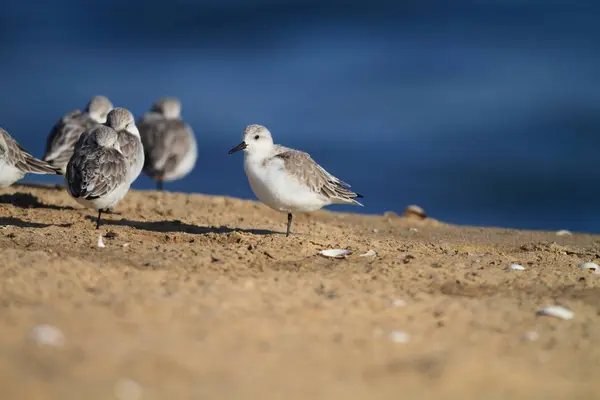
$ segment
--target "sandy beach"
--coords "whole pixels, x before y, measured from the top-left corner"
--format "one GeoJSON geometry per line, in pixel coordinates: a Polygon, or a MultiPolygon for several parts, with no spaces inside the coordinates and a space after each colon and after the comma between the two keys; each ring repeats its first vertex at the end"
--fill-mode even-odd
{"type": "Polygon", "coordinates": [[[294,217],[293,236],[284,236],[286,217],[257,202],[224,197],[132,190],[100,227],[105,247],[99,249],[94,212],[81,207],[62,189],[17,185],[0,191],[0,302],[0,399],[444,399],[597,399],[600,395],[600,275],[578,269],[581,262],[600,260],[600,236],[453,226],[431,218],[423,220],[390,214],[373,216],[322,211],[294,217]],[[541,307],[561,304],[575,314],[570,320],[535,315],[541,307]],[[322,249],[350,249],[346,259],[329,259],[318,254],[322,249]],[[54,336],[34,334],[44,325],[54,336]],[[526,270],[510,270],[513,263],[522,265],[526,270]],[[372,249],[377,257],[359,256],[372,249]]]}

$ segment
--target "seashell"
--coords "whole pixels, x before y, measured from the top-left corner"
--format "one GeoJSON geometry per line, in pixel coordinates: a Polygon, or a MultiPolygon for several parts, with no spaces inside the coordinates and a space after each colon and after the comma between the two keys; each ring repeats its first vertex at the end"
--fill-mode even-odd
{"type": "Polygon", "coordinates": [[[580,264],[579,267],[582,270],[591,270],[595,272],[598,272],[600,268],[600,266],[597,264],[593,262],[584,262],[580,264]]]}
{"type": "Polygon", "coordinates": [[[392,307],[404,307],[408,304],[407,303],[405,300],[401,299],[393,299],[391,302],[392,307]]]}
{"type": "Polygon", "coordinates": [[[521,265],[517,264],[512,264],[510,267],[511,270],[517,270],[522,271],[526,269],[526,268],[521,265]]]}
{"type": "Polygon", "coordinates": [[[394,331],[390,333],[390,340],[396,343],[408,343],[410,339],[410,335],[408,333],[401,331],[394,331]]]}
{"type": "Polygon", "coordinates": [[[31,339],[39,345],[58,347],[62,347],[65,343],[65,339],[64,335],[61,330],[53,326],[45,324],[41,324],[43,325],[38,325],[32,328],[30,335],[31,339]]]}
{"type": "Polygon", "coordinates": [[[558,236],[570,236],[573,234],[570,231],[566,230],[560,230],[556,232],[557,237],[558,236]]]}
{"type": "Polygon", "coordinates": [[[523,336],[523,339],[527,341],[533,342],[538,340],[540,336],[536,331],[528,331],[530,332],[526,332],[523,336]]]}
{"type": "Polygon", "coordinates": [[[370,249],[372,250],[368,250],[366,253],[360,254],[360,257],[376,257],[377,255],[377,254],[374,250],[370,249]]]}
{"type": "Polygon", "coordinates": [[[121,378],[115,383],[114,390],[115,397],[119,400],[137,400],[142,399],[143,391],[140,385],[135,381],[131,379],[127,378],[121,378]]]}
{"type": "Polygon", "coordinates": [[[99,234],[97,245],[97,247],[102,248],[106,247],[105,246],[105,245],[102,238],[102,234],[99,234]]]}
{"type": "Polygon", "coordinates": [[[319,254],[325,257],[332,258],[340,258],[338,259],[344,258],[352,252],[346,249],[329,249],[327,250],[323,250],[319,252],[319,254]]]}
{"type": "Polygon", "coordinates": [[[537,315],[544,316],[551,316],[565,320],[571,320],[574,316],[573,312],[561,306],[549,306],[538,310],[537,315]]]}
{"type": "Polygon", "coordinates": [[[379,229],[375,229],[377,228],[373,229],[372,230],[373,233],[378,233],[379,231],[379,229]]]}
{"type": "Polygon", "coordinates": [[[418,232],[418,229],[413,227],[411,227],[410,229],[409,227],[409,232],[418,232]]]}
{"type": "Polygon", "coordinates": [[[404,216],[407,217],[419,219],[426,219],[427,215],[423,208],[417,205],[410,205],[405,208],[404,212],[404,216]]]}

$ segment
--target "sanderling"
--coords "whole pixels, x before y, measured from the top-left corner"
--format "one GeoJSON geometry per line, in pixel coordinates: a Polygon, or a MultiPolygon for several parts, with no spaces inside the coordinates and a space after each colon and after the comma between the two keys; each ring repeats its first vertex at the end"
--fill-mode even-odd
{"type": "Polygon", "coordinates": [[[124,108],[114,108],[108,115],[105,125],[115,130],[118,134],[118,138],[121,151],[129,163],[129,172],[128,179],[130,184],[137,179],[144,165],[144,151],[140,136],[139,131],[135,123],[135,119],[131,112],[124,108]]]}
{"type": "Polygon", "coordinates": [[[87,131],[106,121],[107,115],[113,108],[113,104],[104,96],[94,96],[88,103],[84,111],[76,110],[70,112],[64,116],[55,124],[50,133],[47,140],[46,149],[43,159],[49,163],[60,168],[64,174],[68,162],[73,154],[75,145],[82,133],[87,131]]]}
{"type": "Polygon", "coordinates": [[[0,187],[6,187],[23,178],[27,173],[44,174],[55,174],[62,175],[62,170],[32,156],[23,149],[4,129],[0,128],[0,187]]]}
{"type": "Polygon", "coordinates": [[[244,150],[244,166],[251,188],[260,201],[274,209],[288,214],[288,218],[286,236],[289,236],[293,212],[309,212],[318,210],[325,206],[332,204],[352,204],[362,206],[356,199],[363,196],[348,189],[349,185],[329,173],[312,159],[308,153],[303,152],[274,144],[270,131],[261,125],[250,125],[244,130],[243,141],[228,153],[231,154],[240,150],[244,150]]]}
{"type": "Polygon", "coordinates": [[[66,178],[68,191],[71,196],[83,206],[98,210],[98,217],[96,225],[97,230],[100,226],[101,213],[113,207],[125,196],[129,189],[130,183],[128,179],[129,163],[121,151],[118,132],[109,127],[101,125],[88,132],[84,133],[76,144],[74,153],[67,166],[66,178]]]}
{"type": "Polygon", "coordinates": [[[143,115],[138,124],[145,155],[144,173],[157,182],[157,189],[162,190],[163,183],[183,178],[193,169],[197,158],[197,144],[192,128],[181,119],[181,103],[178,98],[168,97],[163,97],[153,104],[149,112],[143,115]]]}

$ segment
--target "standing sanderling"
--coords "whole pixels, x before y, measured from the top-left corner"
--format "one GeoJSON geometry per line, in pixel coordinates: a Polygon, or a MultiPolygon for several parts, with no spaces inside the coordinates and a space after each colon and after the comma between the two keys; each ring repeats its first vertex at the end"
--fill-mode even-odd
{"type": "Polygon", "coordinates": [[[94,96],[88,103],[84,111],[76,110],[70,112],[64,116],[55,124],[50,133],[47,140],[46,150],[43,159],[49,163],[60,168],[64,174],[67,165],[74,151],[75,144],[83,132],[87,131],[106,121],[107,115],[112,109],[113,105],[106,96],[94,96]]]}
{"type": "Polygon", "coordinates": [[[261,202],[278,211],[288,213],[288,219],[286,236],[289,236],[293,212],[309,212],[318,210],[325,206],[333,204],[352,204],[362,206],[356,199],[363,196],[348,189],[349,185],[329,173],[319,165],[306,153],[274,144],[271,134],[263,125],[250,125],[244,130],[243,141],[228,153],[231,154],[240,150],[244,150],[244,166],[251,188],[261,202]]]}
{"type": "Polygon", "coordinates": [[[115,130],[118,134],[118,138],[121,151],[129,163],[129,170],[128,179],[130,184],[134,182],[141,172],[144,164],[144,151],[139,132],[133,114],[125,108],[114,108],[108,115],[105,125],[115,130]]]}
{"type": "Polygon", "coordinates": [[[163,97],[153,104],[149,112],[143,115],[138,124],[145,155],[144,173],[157,182],[157,189],[162,190],[163,182],[168,182],[182,178],[192,170],[197,158],[197,145],[192,128],[181,119],[181,103],[178,98],[168,97],[163,97]]]}
{"type": "Polygon", "coordinates": [[[67,166],[66,177],[68,192],[74,199],[87,208],[98,210],[98,217],[96,225],[96,229],[100,228],[101,213],[115,206],[128,192],[130,185],[128,179],[129,165],[120,148],[118,132],[109,127],[101,125],[82,135],[76,144],[73,155],[67,166]]]}
{"type": "Polygon", "coordinates": [[[4,129],[0,128],[0,187],[7,187],[11,185],[15,182],[23,178],[27,173],[44,174],[55,174],[62,175],[62,170],[32,156],[23,149],[4,129]]]}

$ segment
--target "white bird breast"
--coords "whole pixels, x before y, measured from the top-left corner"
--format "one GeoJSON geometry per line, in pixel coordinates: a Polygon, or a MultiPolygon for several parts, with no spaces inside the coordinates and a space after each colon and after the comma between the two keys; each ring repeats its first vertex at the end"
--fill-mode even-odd
{"type": "Polygon", "coordinates": [[[285,170],[283,161],[276,158],[264,163],[259,159],[245,157],[245,171],[252,189],[255,194],[261,202],[274,209],[283,212],[309,212],[317,210],[330,203],[325,197],[310,190],[307,186],[300,183],[297,178],[290,174],[285,170]]]}

